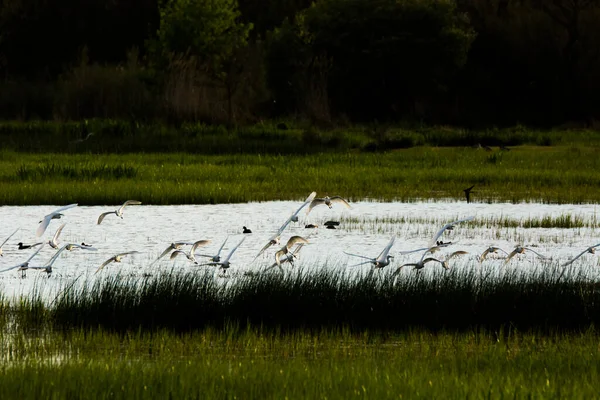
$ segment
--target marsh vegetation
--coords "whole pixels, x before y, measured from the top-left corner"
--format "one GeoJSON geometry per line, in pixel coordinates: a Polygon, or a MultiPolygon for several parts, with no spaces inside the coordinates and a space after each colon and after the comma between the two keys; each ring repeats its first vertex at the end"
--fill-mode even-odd
{"type": "Polygon", "coordinates": [[[379,153],[332,152],[290,156],[265,154],[200,155],[185,153],[139,153],[98,155],[91,157],[85,154],[35,154],[0,151],[0,181],[4,187],[0,199],[3,204],[19,205],[34,204],[120,204],[123,198],[137,198],[147,204],[181,204],[228,203],[254,201],[297,199],[314,190],[320,193],[343,193],[352,200],[415,201],[421,199],[464,199],[463,188],[476,184],[472,198],[477,202],[506,201],[510,202],[533,201],[559,203],[582,203],[600,201],[600,190],[595,182],[600,160],[594,147],[576,146],[536,147],[521,146],[509,152],[493,153],[471,148],[420,147],[379,153]],[[288,182],[283,192],[280,182],[288,182]]]}

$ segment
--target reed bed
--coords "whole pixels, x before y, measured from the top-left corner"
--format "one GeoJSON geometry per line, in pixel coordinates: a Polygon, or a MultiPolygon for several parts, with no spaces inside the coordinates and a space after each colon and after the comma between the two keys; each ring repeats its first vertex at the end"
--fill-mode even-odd
{"type": "MultiPolygon", "coordinates": [[[[545,215],[537,217],[518,218],[514,218],[507,216],[478,216],[475,220],[469,221],[463,224],[472,228],[476,227],[493,228],[522,228],[526,229],[543,228],[561,228],[565,229],[582,228],[595,228],[599,227],[599,223],[596,217],[591,218],[587,218],[582,215],[574,215],[570,213],[566,213],[558,215],[545,215]]],[[[378,227],[384,225],[412,224],[432,225],[436,228],[440,225],[444,225],[446,222],[438,217],[434,216],[390,215],[386,216],[364,217],[358,217],[342,215],[339,220],[343,223],[346,230],[361,229],[378,227]]]]}
{"type": "Polygon", "coordinates": [[[600,160],[594,147],[578,149],[576,155],[571,147],[542,148],[524,147],[504,153],[500,163],[490,163],[486,152],[468,148],[437,148],[423,147],[376,154],[344,153],[323,153],[291,156],[275,155],[196,155],[184,153],[166,154],[113,154],[109,155],[25,154],[8,151],[0,151],[0,180],[4,189],[0,195],[0,203],[10,205],[78,203],[88,205],[121,203],[124,198],[135,198],[147,204],[196,204],[299,199],[314,190],[321,194],[340,194],[352,200],[372,199],[386,201],[414,201],[422,199],[453,199],[464,201],[463,188],[476,184],[472,197],[475,202],[518,202],[527,201],[561,203],[582,203],[600,201],[600,188],[595,182],[600,160]]]}
{"type": "Polygon", "coordinates": [[[232,323],[243,328],[256,326],[287,331],[333,329],[343,326],[353,331],[395,332],[421,328],[433,331],[453,330],[462,331],[477,329],[498,330],[512,328],[523,330],[550,331],[555,330],[576,331],[587,328],[600,322],[600,288],[594,275],[571,269],[567,274],[559,266],[545,267],[534,272],[514,270],[500,273],[478,268],[447,271],[433,270],[430,275],[404,271],[396,278],[384,270],[369,276],[358,276],[323,266],[309,272],[305,270],[293,271],[286,274],[274,273],[232,277],[224,282],[210,271],[201,270],[192,274],[172,273],[141,279],[117,275],[86,285],[68,287],[45,312],[51,326],[63,328],[96,328],[117,331],[168,329],[181,332],[210,328],[219,328],[232,323]]]}

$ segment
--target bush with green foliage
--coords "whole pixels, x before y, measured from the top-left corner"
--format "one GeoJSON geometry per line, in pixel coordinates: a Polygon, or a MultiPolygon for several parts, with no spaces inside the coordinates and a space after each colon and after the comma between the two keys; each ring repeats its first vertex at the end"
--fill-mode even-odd
{"type": "Polygon", "coordinates": [[[457,12],[455,1],[441,0],[322,0],[300,14],[294,23],[285,24],[272,35],[270,60],[271,82],[277,97],[284,97],[290,85],[305,85],[295,90],[307,90],[306,84],[296,77],[309,75],[314,79],[314,73],[327,74],[326,79],[321,79],[326,85],[330,104],[337,113],[350,113],[354,116],[373,117],[390,114],[391,109],[401,114],[406,110],[412,110],[413,114],[426,113],[428,110],[419,110],[419,102],[447,93],[455,73],[465,64],[469,47],[475,36],[465,16],[457,12]],[[324,68],[315,70],[316,66],[326,64],[324,68]]]}

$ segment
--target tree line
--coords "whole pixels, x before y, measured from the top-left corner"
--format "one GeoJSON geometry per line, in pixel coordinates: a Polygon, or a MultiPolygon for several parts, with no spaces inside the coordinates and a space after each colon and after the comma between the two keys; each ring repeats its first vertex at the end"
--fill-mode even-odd
{"type": "Polygon", "coordinates": [[[590,125],[600,112],[600,0],[153,0],[88,0],[0,0],[0,119],[76,119],[97,117],[238,123],[250,122],[265,118],[300,117],[320,123],[411,120],[425,123],[470,126],[525,124],[551,126],[577,121],[590,125]]]}

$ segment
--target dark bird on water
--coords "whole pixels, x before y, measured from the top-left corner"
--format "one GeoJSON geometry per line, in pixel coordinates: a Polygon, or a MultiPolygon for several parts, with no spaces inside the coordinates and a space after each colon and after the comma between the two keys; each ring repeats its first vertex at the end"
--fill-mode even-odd
{"type": "Polygon", "coordinates": [[[312,224],[309,224],[305,225],[306,230],[307,229],[311,229],[318,228],[318,225],[312,224]]]}
{"type": "Polygon", "coordinates": [[[248,228],[245,226],[243,226],[243,233],[245,234],[249,234],[253,232],[248,228]]]}
{"type": "Polygon", "coordinates": [[[472,186],[463,190],[465,194],[467,202],[468,203],[470,203],[470,195],[475,185],[472,185],[472,186]]]}
{"type": "Polygon", "coordinates": [[[44,244],[41,242],[30,245],[26,245],[21,242],[19,242],[18,245],[18,249],[21,250],[28,249],[44,244]]]}

